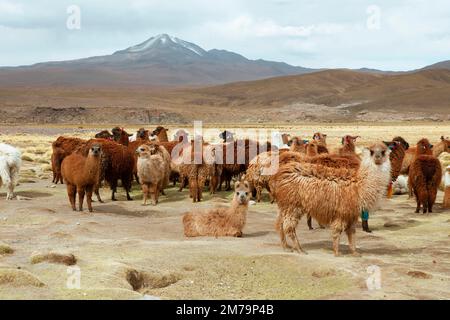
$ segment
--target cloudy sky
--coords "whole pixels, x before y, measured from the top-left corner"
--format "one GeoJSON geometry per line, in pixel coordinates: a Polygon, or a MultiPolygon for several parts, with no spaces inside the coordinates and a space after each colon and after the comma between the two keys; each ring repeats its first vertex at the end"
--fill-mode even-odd
{"type": "Polygon", "coordinates": [[[137,44],[156,34],[166,33],[197,44],[206,49],[218,48],[233,51],[252,59],[263,58],[308,67],[345,67],[352,68],[367,67],[388,70],[410,70],[450,58],[450,2],[446,0],[342,0],[144,0],[36,0],[30,1],[0,0],[0,66],[22,65],[45,61],[70,59],[107,54],[137,44]],[[67,12],[70,5],[78,5],[81,14],[80,29],[67,29],[67,20],[72,17],[67,12]]]}

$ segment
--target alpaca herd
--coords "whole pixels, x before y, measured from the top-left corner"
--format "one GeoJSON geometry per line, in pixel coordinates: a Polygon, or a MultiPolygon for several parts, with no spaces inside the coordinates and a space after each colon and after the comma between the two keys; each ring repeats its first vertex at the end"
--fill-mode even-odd
{"type": "MultiPolygon", "coordinates": [[[[129,201],[133,179],[141,186],[144,206],[150,200],[155,206],[172,180],[174,187],[178,182],[180,191],[187,186],[193,203],[202,201],[204,188],[208,187],[210,195],[221,191],[223,183],[226,190],[230,190],[234,178],[234,195],[230,207],[220,207],[202,211],[195,208],[183,215],[184,234],[188,237],[205,236],[242,236],[251,197],[259,203],[263,200],[262,191],[267,189],[271,203],[276,202],[278,209],[275,227],[280,237],[282,249],[305,253],[297,237],[296,228],[302,216],[306,217],[309,229],[313,229],[312,219],[316,220],[321,228],[330,227],[332,234],[334,255],[339,255],[339,243],[342,232],[347,235],[351,253],[357,255],[354,235],[358,221],[361,216],[363,230],[369,232],[368,220],[369,212],[376,210],[383,196],[408,193],[415,196],[417,204],[416,212],[432,212],[443,174],[443,170],[437,157],[444,152],[450,152],[450,140],[442,136],[439,142],[433,146],[427,139],[422,139],[413,148],[400,136],[387,141],[376,143],[362,150],[356,146],[359,136],[345,135],[341,140],[341,147],[334,149],[327,145],[327,134],[315,132],[310,140],[277,132],[270,141],[261,142],[249,139],[237,139],[233,133],[227,130],[219,133],[220,143],[210,143],[197,136],[191,141],[186,131],[178,130],[170,141],[167,129],[161,126],[152,131],[141,128],[133,135],[119,127],[97,133],[94,138],[87,140],[77,138],[60,136],[52,144],[51,164],[53,173],[53,184],[65,183],[70,204],[73,210],[77,210],[76,199],[78,194],[78,210],[82,211],[85,196],[89,212],[93,212],[92,197],[95,192],[99,202],[103,202],[98,189],[106,182],[111,190],[111,200],[115,201],[119,179],[129,201]]],[[[0,184],[7,187],[7,200],[13,199],[14,187],[18,182],[21,159],[20,150],[0,142],[0,184]]],[[[444,208],[450,207],[450,167],[445,172],[444,208]]]]}

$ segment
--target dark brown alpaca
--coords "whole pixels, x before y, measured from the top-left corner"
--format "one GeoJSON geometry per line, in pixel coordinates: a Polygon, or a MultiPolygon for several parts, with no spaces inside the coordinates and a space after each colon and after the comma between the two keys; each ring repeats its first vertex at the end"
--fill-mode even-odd
{"type": "Polygon", "coordinates": [[[96,134],[95,137],[96,138],[100,138],[104,139],[111,140],[113,139],[113,135],[107,130],[102,130],[102,131],[96,134]]]}
{"type": "Polygon", "coordinates": [[[427,139],[422,139],[417,143],[416,152],[416,157],[409,169],[409,178],[408,183],[416,198],[417,205],[416,212],[418,214],[422,206],[423,209],[423,213],[431,212],[436,199],[437,190],[441,181],[442,175],[442,168],[440,162],[432,153],[432,146],[427,139]]]}
{"type": "Polygon", "coordinates": [[[85,193],[89,211],[92,212],[92,195],[94,190],[99,184],[101,165],[100,163],[101,159],[101,146],[98,144],[93,144],[90,148],[87,157],[85,157],[79,153],[73,153],[65,158],[62,163],[61,171],[67,186],[67,192],[73,210],[76,211],[76,195],[78,192],[79,202],[79,211],[83,211],[83,204],[85,193]]]}
{"type": "Polygon", "coordinates": [[[123,145],[128,146],[129,142],[129,137],[133,135],[132,134],[128,134],[123,128],[116,127],[112,129],[113,140],[123,145]]]}

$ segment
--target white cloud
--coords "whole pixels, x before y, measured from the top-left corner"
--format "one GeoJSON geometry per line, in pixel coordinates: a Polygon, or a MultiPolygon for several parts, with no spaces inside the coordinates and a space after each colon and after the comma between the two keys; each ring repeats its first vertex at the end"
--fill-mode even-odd
{"type": "Polygon", "coordinates": [[[141,42],[156,34],[167,33],[197,44],[207,49],[217,48],[233,51],[253,59],[275,60],[308,67],[364,67],[399,70],[418,68],[435,62],[450,59],[450,4],[448,0],[434,0],[432,4],[424,0],[347,0],[340,2],[333,0],[214,0],[127,0],[36,0],[30,1],[0,0],[0,65],[17,65],[111,53],[141,42]],[[66,27],[66,7],[75,3],[81,7],[82,25],[80,31],[69,31],[66,27]],[[374,30],[367,29],[368,9],[373,4],[380,8],[380,27],[374,30]]]}

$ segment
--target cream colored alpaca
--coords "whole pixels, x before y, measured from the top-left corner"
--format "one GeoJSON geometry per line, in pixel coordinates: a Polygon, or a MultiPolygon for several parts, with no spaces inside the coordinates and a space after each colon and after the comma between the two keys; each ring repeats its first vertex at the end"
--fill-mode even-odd
{"type": "Polygon", "coordinates": [[[206,211],[194,210],[185,214],[183,217],[184,233],[186,237],[207,236],[213,236],[217,237],[222,236],[242,237],[242,231],[245,225],[250,197],[250,189],[247,181],[241,182],[235,182],[235,192],[231,207],[227,208],[221,207],[217,207],[206,211]]]}
{"type": "Polygon", "coordinates": [[[142,145],[135,151],[138,155],[137,166],[137,172],[143,193],[143,205],[146,205],[148,197],[153,193],[153,204],[157,205],[160,192],[167,186],[168,175],[170,174],[170,162],[168,166],[167,160],[163,154],[168,152],[161,146],[154,144],[142,145]]]}

